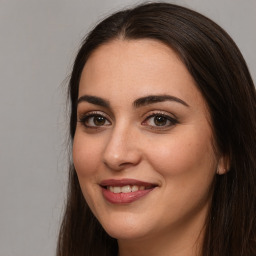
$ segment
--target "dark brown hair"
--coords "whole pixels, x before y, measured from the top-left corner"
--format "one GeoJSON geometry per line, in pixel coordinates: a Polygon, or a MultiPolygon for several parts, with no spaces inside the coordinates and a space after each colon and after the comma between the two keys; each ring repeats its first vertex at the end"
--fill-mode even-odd
{"type": "MultiPolygon", "coordinates": [[[[238,48],[226,32],[211,20],[196,12],[176,5],[164,3],[152,3],[138,6],[134,8],[116,13],[104,20],[96,26],[84,41],[75,60],[69,84],[69,92],[71,103],[70,128],[71,144],[76,130],[77,116],[77,101],[80,76],[86,62],[92,53],[101,45],[115,39],[128,40],[134,40],[146,38],[158,40],[166,44],[176,52],[195,80],[199,89],[208,105],[216,144],[218,151],[229,159],[229,171],[223,175],[216,175],[213,185],[213,193],[211,205],[205,226],[205,235],[202,248],[202,256],[249,256],[256,255],[256,114],[256,97],[254,85],[245,62],[238,48]]],[[[103,229],[90,210],[82,194],[74,167],[71,162],[70,167],[68,194],[66,209],[59,235],[57,256],[110,256],[117,255],[118,248],[116,239],[110,237],[103,229]]]]}

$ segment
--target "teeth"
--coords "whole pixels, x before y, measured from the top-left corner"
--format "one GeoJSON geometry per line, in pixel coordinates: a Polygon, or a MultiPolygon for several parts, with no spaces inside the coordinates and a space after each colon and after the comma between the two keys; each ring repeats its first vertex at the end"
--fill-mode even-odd
{"type": "Polygon", "coordinates": [[[126,186],[121,187],[121,192],[124,193],[128,193],[132,191],[130,190],[132,190],[130,185],[126,185],[126,186]]]}
{"type": "Polygon", "coordinates": [[[113,192],[116,193],[121,193],[121,187],[113,187],[113,192]]]}
{"type": "Polygon", "coordinates": [[[139,190],[138,186],[134,185],[132,187],[132,192],[135,192],[139,190]]]}
{"type": "Polygon", "coordinates": [[[124,186],[120,187],[116,186],[108,186],[107,189],[114,193],[126,193],[135,192],[141,190],[145,190],[145,186],[129,185],[124,186]]]}

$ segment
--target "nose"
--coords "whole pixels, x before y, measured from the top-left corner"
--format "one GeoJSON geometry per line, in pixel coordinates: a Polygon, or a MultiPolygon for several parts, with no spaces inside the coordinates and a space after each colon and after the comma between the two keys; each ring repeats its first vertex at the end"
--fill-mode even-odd
{"type": "Polygon", "coordinates": [[[139,146],[139,137],[137,133],[131,129],[124,128],[120,127],[115,127],[112,132],[107,142],[103,155],[103,161],[106,166],[112,170],[119,171],[137,165],[141,160],[142,155],[139,146]]]}

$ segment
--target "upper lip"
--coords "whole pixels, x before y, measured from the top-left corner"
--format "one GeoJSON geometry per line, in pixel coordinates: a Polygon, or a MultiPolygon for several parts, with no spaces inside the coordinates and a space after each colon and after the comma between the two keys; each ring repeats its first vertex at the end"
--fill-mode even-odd
{"type": "Polygon", "coordinates": [[[100,184],[100,186],[104,187],[111,186],[120,186],[133,185],[149,187],[155,187],[158,185],[153,183],[138,180],[134,179],[106,179],[108,180],[103,180],[100,184]]]}

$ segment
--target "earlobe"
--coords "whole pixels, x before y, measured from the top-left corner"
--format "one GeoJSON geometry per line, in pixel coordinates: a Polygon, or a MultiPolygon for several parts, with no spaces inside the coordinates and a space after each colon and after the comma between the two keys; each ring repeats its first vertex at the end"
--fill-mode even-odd
{"type": "Polygon", "coordinates": [[[230,167],[230,161],[228,156],[221,156],[218,162],[216,173],[216,174],[221,175],[225,174],[229,171],[230,167]]]}

